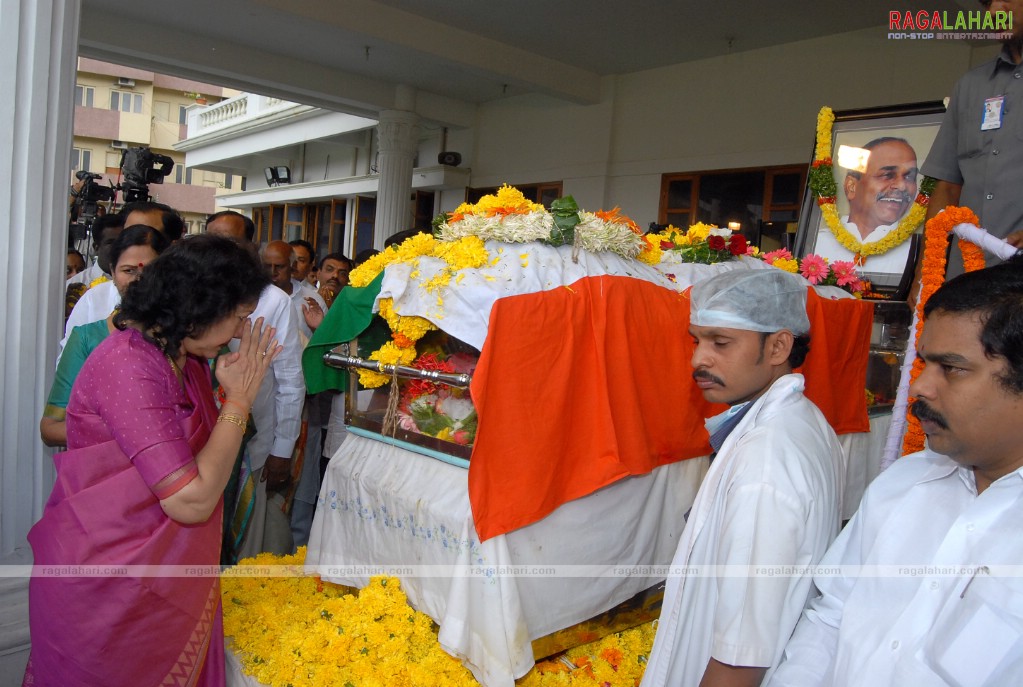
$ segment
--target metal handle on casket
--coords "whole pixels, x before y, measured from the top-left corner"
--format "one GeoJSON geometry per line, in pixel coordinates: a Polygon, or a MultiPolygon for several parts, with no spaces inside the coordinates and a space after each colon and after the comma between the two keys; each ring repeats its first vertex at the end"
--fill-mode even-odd
{"type": "Polygon", "coordinates": [[[463,373],[449,373],[433,370],[426,370],[400,365],[383,364],[347,354],[345,344],[325,354],[323,358],[323,363],[333,368],[346,369],[354,369],[358,368],[375,371],[387,375],[395,375],[404,378],[431,380],[455,387],[466,388],[470,385],[473,376],[463,373]]]}

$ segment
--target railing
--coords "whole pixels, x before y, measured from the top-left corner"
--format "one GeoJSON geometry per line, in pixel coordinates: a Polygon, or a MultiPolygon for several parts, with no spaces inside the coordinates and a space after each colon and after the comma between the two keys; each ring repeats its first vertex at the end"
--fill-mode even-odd
{"type": "Polygon", "coordinates": [[[250,121],[292,108],[302,106],[280,98],[244,93],[208,107],[197,107],[189,109],[187,138],[193,138],[250,121]]]}

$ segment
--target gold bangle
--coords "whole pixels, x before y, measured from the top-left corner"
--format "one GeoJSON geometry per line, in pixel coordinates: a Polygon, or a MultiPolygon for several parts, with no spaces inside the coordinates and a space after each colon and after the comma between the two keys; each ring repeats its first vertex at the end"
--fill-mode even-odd
{"type": "Polygon", "coordinates": [[[217,423],[224,422],[228,422],[237,425],[242,431],[244,433],[247,427],[247,420],[238,415],[230,414],[220,414],[217,419],[217,423]]]}
{"type": "Polygon", "coordinates": [[[237,402],[233,401],[227,398],[222,405],[222,409],[229,404],[233,405],[242,411],[242,416],[248,416],[250,411],[244,406],[237,402]]]}

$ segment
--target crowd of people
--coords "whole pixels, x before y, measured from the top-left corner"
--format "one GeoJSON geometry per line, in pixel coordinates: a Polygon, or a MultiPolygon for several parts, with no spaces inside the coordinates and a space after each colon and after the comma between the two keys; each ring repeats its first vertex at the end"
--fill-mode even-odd
{"type": "MultiPolygon", "coordinates": [[[[778,270],[732,270],[695,284],[690,294],[693,377],[707,400],[729,408],[705,423],[714,453],[678,543],[672,567],[698,573],[670,576],[643,686],[1006,685],[1023,682],[1023,585],[1013,571],[1023,555],[1018,528],[1023,505],[1023,257],[1006,262],[949,279],[926,303],[918,353],[926,365],[910,391],[929,446],[902,459],[873,481],[850,522],[840,523],[843,457],[835,432],[805,395],[799,368],[813,343],[805,280],[778,270]]],[[[31,651],[25,685],[225,684],[218,576],[183,574],[180,566],[217,566],[263,552],[286,554],[308,541],[323,471],[338,442],[340,396],[334,392],[307,395],[300,362],[301,351],[347,284],[354,262],[339,252],[321,257],[307,241],[272,241],[258,249],[252,219],[231,210],[209,216],[204,236],[184,236],[182,218],[165,204],[142,202],[96,220],[92,264],[74,249],[67,253],[67,325],[39,434],[46,445],[67,447],[54,457],[58,477],[41,519],[29,534],[36,566],[101,565],[144,566],[145,574],[114,576],[34,575],[30,585],[31,651]]],[[[1019,23],[998,58],[962,77],[923,171],[939,180],[928,212],[962,202],[976,211],[989,231],[1023,245],[1023,210],[1019,190],[1023,9],[1018,1],[983,4],[1009,7],[1019,23]]],[[[877,157],[842,185],[851,207],[844,225],[864,238],[895,225],[917,193],[917,161],[911,145],[885,137],[866,145],[877,157]]]]}

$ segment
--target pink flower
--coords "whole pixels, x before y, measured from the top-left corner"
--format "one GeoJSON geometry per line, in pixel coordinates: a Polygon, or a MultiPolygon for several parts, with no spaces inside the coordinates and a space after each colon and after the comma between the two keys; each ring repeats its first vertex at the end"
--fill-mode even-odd
{"type": "Polygon", "coordinates": [[[800,266],[800,273],[812,284],[818,284],[827,278],[829,270],[826,260],[820,256],[815,254],[809,254],[802,259],[800,266]]]}
{"type": "Polygon", "coordinates": [[[790,251],[784,248],[780,248],[763,255],[763,260],[769,264],[773,264],[777,259],[792,259],[792,255],[790,251]]]}
{"type": "Polygon", "coordinates": [[[853,286],[860,279],[855,268],[855,264],[851,261],[837,261],[831,266],[835,274],[838,286],[853,286]]]}

